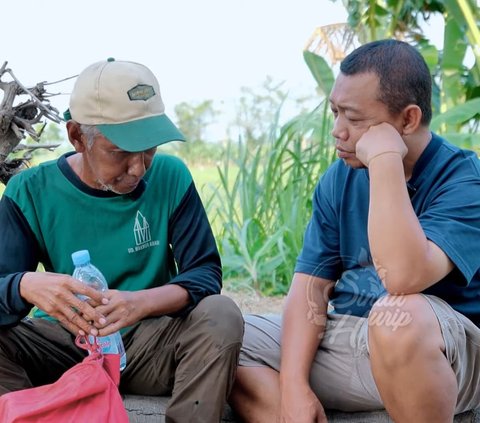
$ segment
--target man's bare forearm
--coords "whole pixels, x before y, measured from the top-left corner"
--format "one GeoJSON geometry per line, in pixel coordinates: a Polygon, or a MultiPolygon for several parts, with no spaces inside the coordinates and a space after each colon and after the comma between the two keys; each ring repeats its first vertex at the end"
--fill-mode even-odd
{"type": "Polygon", "coordinates": [[[451,263],[439,249],[427,239],[411,204],[406,185],[402,159],[400,155],[392,153],[383,155],[373,160],[369,165],[370,185],[370,200],[368,226],[368,232],[370,247],[376,269],[386,288],[392,294],[407,294],[419,292],[436,282],[451,270],[451,263]]]}
{"type": "Polygon", "coordinates": [[[310,370],[313,359],[324,334],[329,294],[334,282],[300,273],[295,273],[286,302],[285,309],[283,314],[282,331],[281,361],[280,382],[285,381],[286,384],[299,383],[308,383],[310,370]]]}

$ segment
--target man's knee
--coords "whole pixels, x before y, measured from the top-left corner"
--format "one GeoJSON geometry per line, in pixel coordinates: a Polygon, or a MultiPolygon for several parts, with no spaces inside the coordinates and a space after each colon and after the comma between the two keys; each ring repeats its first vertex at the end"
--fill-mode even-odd
{"type": "Polygon", "coordinates": [[[202,323],[205,327],[205,331],[214,339],[221,340],[226,344],[237,343],[241,343],[243,338],[244,324],[242,313],[234,301],[228,297],[221,295],[214,295],[204,298],[190,314],[190,318],[198,323],[202,323]]]}
{"type": "Polygon", "coordinates": [[[382,361],[391,361],[391,365],[400,365],[399,361],[407,362],[418,354],[428,354],[436,349],[444,349],[442,334],[435,314],[425,297],[419,294],[401,296],[386,295],[373,306],[368,319],[370,352],[381,354],[382,361]]]}
{"type": "Polygon", "coordinates": [[[229,403],[235,411],[237,415],[241,417],[243,421],[253,422],[276,421],[273,417],[277,415],[279,411],[280,399],[278,372],[268,367],[246,367],[240,366],[237,371],[235,383],[231,394],[229,398],[229,403]]]}

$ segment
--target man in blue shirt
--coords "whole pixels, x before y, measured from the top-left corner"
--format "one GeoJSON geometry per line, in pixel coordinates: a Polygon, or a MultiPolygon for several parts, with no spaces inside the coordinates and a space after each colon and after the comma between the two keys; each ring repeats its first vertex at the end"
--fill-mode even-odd
{"type": "Polygon", "coordinates": [[[355,411],[385,408],[396,423],[452,422],[454,414],[480,406],[480,166],[476,154],[456,147],[429,131],[431,116],[431,77],[422,56],[408,44],[393,39],[365,44],[345,58],[329,99],[335,120],[333,133],[339,158],[322,177],[314,193],[312,217],[306,230],[303,248],[300,254],[282,318],[255,316],[248,317],[236,385],[230,401],[246,422],[326,423],[325,408],[355,411]]]}

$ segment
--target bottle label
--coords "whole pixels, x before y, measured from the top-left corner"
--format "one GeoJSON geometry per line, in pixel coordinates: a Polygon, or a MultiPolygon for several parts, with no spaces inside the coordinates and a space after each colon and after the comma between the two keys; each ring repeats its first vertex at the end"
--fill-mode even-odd
{"type": "MultiPolygon", "coordinates": [[[[117,344],[114,339],[113,336],[108,336],[104,337],[98,337],[97,339],[97,343],[100,347],[101,350],[103,354],[117,354],[119,353],[117,344]]],[[[92,336],[90,336],[90,343],[94,342],[94,340],[92,336]]]]}

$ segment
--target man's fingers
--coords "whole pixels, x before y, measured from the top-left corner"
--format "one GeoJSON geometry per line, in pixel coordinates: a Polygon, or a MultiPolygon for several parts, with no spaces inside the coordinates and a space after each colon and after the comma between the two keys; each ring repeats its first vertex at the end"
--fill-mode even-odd
{"type": "MultiPolygon", "coordinates": [[[[100,313],[86,301],[84,301],[75,294],[70,292],[63,301],[59,302],[57,306],[56,316],[59,321],[70,330],[77,334],[82,330],[85,334],[98,335],[98,330],[95,326],[95,323],[102,325],[106,322],[105,317],[100,313]]],[[[98,296],[98,292],[91,289],[82,291],[82,294],[94,294],[98,296]]]]}
{"type": "Polygon", "coordinates": [[[98,334],[98,330],[88,321],[72,308],[67,306],[63,306],[59,311],[60,313],[56,316],[59,322],[74,334],[78,334],[82,331],[87,334],[90,334],[95,336],[98,334]]]}
{"type": "Polygon", "coordinates": [[[105,327],[99,329],[99,336],[106,336],[118,331],[124,327],[125,326],[121,324],[121,321],[115,321],[117,322],[107,324],[105,327]]]}
{"type": "Polygon", "coordinates": [[[83,301],[76,296],[72,301],[72,305],[78,312],[85,321],[92,321],[101,325],[105,324],[106,320],[104,315],[95,308],[87,301],[83,301]]]}
{"type": "Polygon", "coordinates": [[[88,297],[87,301],[94,305],[108,304],[108,299],[105,297],[104,292],[95,289],[79,281],[74,279],[72,283],[73,292],[80,295],[84,297],[88,297]]]}

